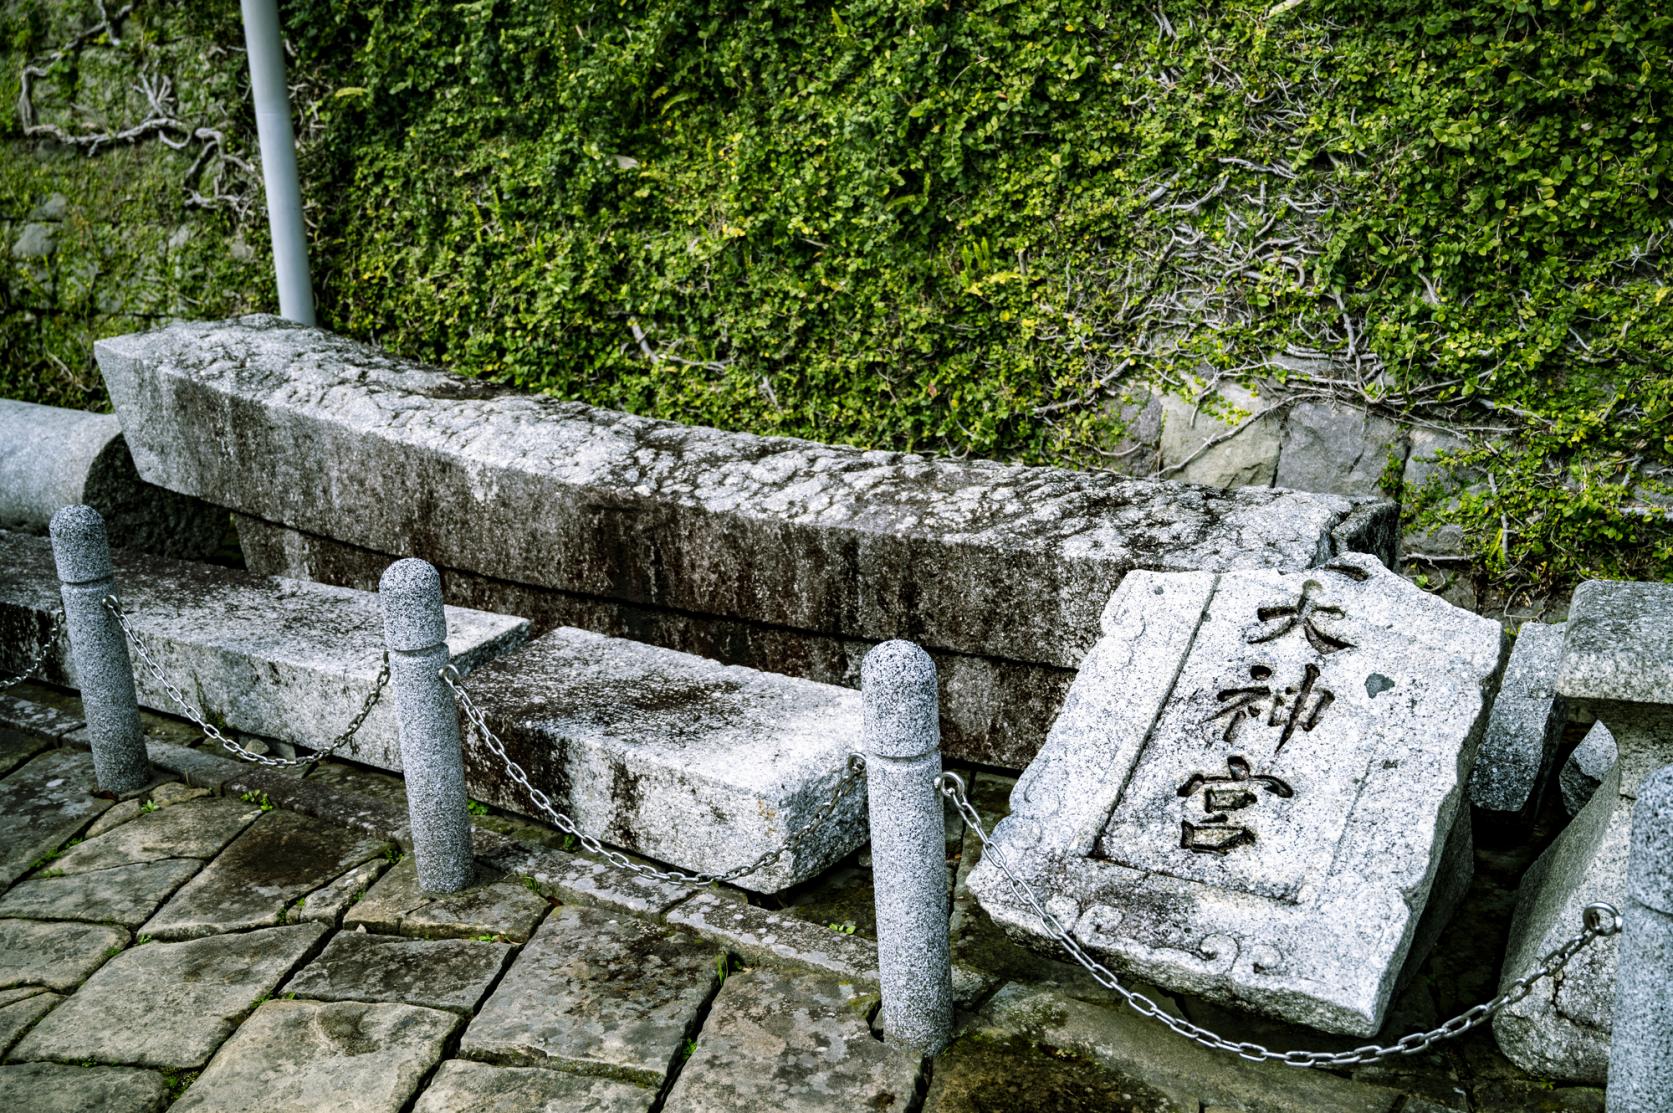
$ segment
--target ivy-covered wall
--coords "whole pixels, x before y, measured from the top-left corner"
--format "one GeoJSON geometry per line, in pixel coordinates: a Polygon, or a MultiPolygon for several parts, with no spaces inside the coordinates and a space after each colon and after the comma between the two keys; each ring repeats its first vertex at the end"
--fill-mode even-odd
{"type": "MultiPolygon", "coordinates": [[[[617,408],[695,422],[868,445],[1145,471],[1156,464],[1131,425],[1158,391],[1236,423],[1258,398],[1343,398],[1404,421],[1474,432],[1458,482],[1403,493],[1414,516],[1461,525],[1481,577],[1507,587],[1552,588],[1581,575],[1673,576],[1673,534],[1664,511],[1673,475],[1673,207],[1667,98],[1673,93],[1673,16],[1664,5],[1621,0],[1305,0],[1276,15],[1250,0],[1132,5],[1080,2],[602,3],[410,0],[379,4],[286,3],[322,324],[460,370],[617,408]]],[[[223,200],[206,187],[202,139],[175,153],[156,139],[68,155],[8,122],[0,208],[14,242],[54,191],[97,233],[60,230],[44,293],[27,258],[7,260],[1,381],[12,394],[97,403],[85,338],[155,313],[212,316],[272,303],[258,209],[229,156],[249,158],[237,5],[221,0],[169,17],[137,1],[114,47],[96,41],[48,65],[60,119],[76,124],[89,53],[173,72],[181,116],[222,119],[223,200]],[[114,275],[164,264],[163,296],[108,309],[76,284],[77,269],[107,258],[114,275]],[[132,49],[149,34],[160,58],[132,49]]],[[[9,81],[97,19],[96,8],[32,0],[5,9],[9,81]]]]}

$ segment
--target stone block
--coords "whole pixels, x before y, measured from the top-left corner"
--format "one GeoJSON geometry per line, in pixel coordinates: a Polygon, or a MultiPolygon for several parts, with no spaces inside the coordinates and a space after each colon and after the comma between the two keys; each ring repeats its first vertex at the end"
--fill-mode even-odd
{"type": "MultiPolygon", "coordinates": [[[[377,599],[374,594],[115,550],[117,589],[130,621],[165,674],[209,720],[225,727],[318,748],[328,745],[349,724],[373,689],[383,656],[383,631],[377,599]]],[[[47,541],[0,531],[0,636],[45,628],[60,609],[58,583],[47,541]]],[[[528,624],[511,617],[450,607],[447,613],[452,660],[463,670],[522,642],[528,624]]],[[[340,756],[359,759],[367,753],[381,756],[383,764],[400,754],[392,699],[381,699],[340,756]]],[[[180,712],[155,677],[136,658],[133,676],[141,705],[172,714],[180,712]]],[[[49,664],[49,679],[76,685],[64,638],[60,638],[49,664]]]]}
{"type": "Polygon", "coordinates": [[[129,934],[125,930],[104,925],[46,923],[14,919],[0,921],[0,991],[22,986],[39,986],[62,992],[71,991],[128,942],[129,934]]]}
{"type": "Polygon", "coordinates": [[[169,896],[194,875],[202,863],[194,859],[176,858],[107,868],[60,877],[42,877],[18,883],[0,899],[0,916],[48,920],[66,920],[113,924],[134,930],[144,923],[169,896]]]}
{"type": "MultiPolygon", "coordinates": [[[[63,999],[61,995],[35,987],[20,987],[0,992],[0,1055],[4,1054],[37,1020],[63,999]]],[[[0,1093],[4,1092],[3,1071],[0,1071],[0,1093]]]]}
{"type": "Polygon", "coordinates": [[[912,1108],[921,1055],[875,1040],[867,1020],[878,998],[827,977],[759,968],[729,975],[664,1106],[668,1113],[730,1113],[743,1109],[794,1109],[801,1113],[844,1113],[854,1109],[887,1110],[912,1108]]]}
{"type": "Polygon", "coordinates": [[[424,1079],[443,1056],[445,1045],[460,1021],[450,1013],[398,1004],[320,1003],[280,1000],[262,1004],[223,1047],[172,1109],[178,1113],[221,1113],[238,1109],[267,1113],[314,1113],[328,1109],[345,1113],[399,1113],[408,1105],[424,1079]]]}
{"type": "Polygon", "coordinates": [[[1195,404],[1174,394],[1162,395],[1162,426],[1160,434],[1160,461],[1167,473],[1187,482],[1218,488],[1271,487],[1276,476],[1283,439],[1283,409],[1239,386],[1224,386],[1205,404],[1195,404]]]}
{"type": "Polygon", "coordinates": [[[718,950],[681,931],[593,909],[565,907],[549,918],[522,951],[465,1033],[459,1051],[467,1058],[512,1064],[537,1065],[616,1078],[652,1087],[660,1086],[716,986],[718,950]]]}
{"type": "MultiPolygon", "coordinates": [[[[55,740],[80,729],[85,725],[78,708],[73,715],[65,709],[11,694],[0,694],[0,723],[9,729],[24,731],[55,740]]],[[[17,667],[21,668],[25,662],[19,662],[17,667]]]]}
{"type": "Polygon", "coordinates": [[[638,874],[616,866],[577,854],[514,843],[488,857],[493,865],[509,874],[525,879],[525,884],[555,900],[617,910],[649,918],[656,918],[697,891],[691,887],[638,874]]]}
{"type": "MultiPolygon", "coordinates": [[[[1011,793],[1011,815],[995,829],[995,844],[1088,951],[1145,982],[1336,1032],[1366,1036],[1378,1030],[1442,863],[1502,661],[1503,637],[1498,624],[1449,606],[1363,556],[1349,555],[1311,573],[1134,574],[1108,602],[1101,641],[1085,661],[1047,744],[1011,793]]],[[[971,892],[1008,933],[1045,950],[1054,947],[1038,918],[1013,895],[989,854],[968,878],[971,892]]]]}
{"type": "Polygon", "coordinates": [[[1486,811],[1510,815],[1525,814],[1537,806],[1565,725],[1565,711],[1554,689],[1563,650],[1564,625],[1529,622],[1521,626],[1490,714],[1469,786],[1470,802],[1486,811]]]}
{"type": "Polygon", "coordinates": [[[0,726],[0,778],[12,772],[43,751],[53,747],[56,740],[39,734],[23,732],[0,726]]]}
{"type": "Polygon", "coordinates": [[[430,894],[419,888],[415,861],[409,853],[387,872],[344,915],[344,926],[374,932],[412,935],[430,939],[465,938],[487,935],[517,943],[527,941],[550,906],[547,900],[514,880],[504,878],[495,871],[478,867],[476,884],[458,893],[430,894]]]}
{"type": "Polygon", "coordinates": [[[92,505],[105,519],[115,544],[173,556],[202,557],[215,553],[229,531],[226,511],[142,482],[135,470],[116,416],[0,399],[0,529],[44,535],[51,516],[66,505],[92,505]]]}
{"type": "Polygon", "coordinates": [[[264,520],[391,554],[420,555],[435,565],[584,594],[875,641],[904,635],[933,648],[1069,668],[1086,649],[1100,603],[1129,570],[1312,566],[1392,519],[1388,504],[1266,490],[1225,492],[1113,475],[885,453],[674,425],[460,379],[323,332],[265,316],[187,325],[100,341],[95,351],[141,475],[152,482],[264,520]],[[355,482],[318,483],[319,473],[359,477],[355,482]]]}
{"type": "MultiPolygon", "coordinates": [[[[582,832],[690,872],[721,873],[780,846],[809,822],[847,771],[848,755],[860,747],[860,700],[853,690],[737,667],[634,642],[561,627],[470,676],[465,686],[510,755],[582,832]]],[[[733,883],[755,891],[774,892],[811,876],[857,848],[866,839],[863,794],[852,791],[829,818],[776,862],[733,883]]],[[[467,781],[472,797],[531,815],[540,815],[471,722],[464,737],[467,781]]]]}
{"type": "Polygon", "coordinates": [[[471,940],[419,940],[354,931],[338,932],[322,954],[287,983],[284,992],[304,998],[327,1001],[395,1002],[470,1014],[490,988],[515,948],[509,944],[471,940]]]}
{"type": "Polygon", "coordinates": [[[10,885],[111,806],[112,801],[93,795],[93,770],[90,755],[66,750],[53,750],[35,757],[0,781],[0,886],[10,885]]]}
{"type": "Polygon", "coordinates": [[[1559,785],[1564,809],[1570,817],[1576,815],[1590,799],[1618,759],[1618,749],[1613,736],[1602,722],[1598,721],[1593,724],[1565,762],[1559,775],[1559,785]]]}
{"type": "Polygon", "coordinates": [[[874,990],[878,985],[876,942],[850,935],[780,913],[701,892],[668,913],[667,921],[722,943],[749,962],[797,967],[845,979],[874,990]]]}
{"type": "Polygon", "coordinates": [[[207,798],[139,815],[127,823],[90,838],[63,852],[51,864],[56,872],[67,875],[177,859],[207,860],[217,854],[262,813],[258,805],[233,799],[207,798]]]}
{"type": "Polygon", "coordinates": [[[414,1108],[414,1113],[607,1113],[647,1113],[656,1095],[656,1091],[613,1079],[581,1077],[547,1069],[496,1066],[464,1060],[451,1060],[444,1062],[414,1108]]]}
{"type": "Polygon", "coordinates": [[[1409,446],[1408,432],[1398,423],[1355,406],[1337,402],[1301,402],[1290,406],[1284,422],[1282,445],[1276,469],[1276,487],[1344,495],[1378,495],[1391,466],[1398,472],[1404,470],[1409,446]]]}
{"type": "Polygon", "coordinates": [[[26,1063],[0,1067],[0,1108],[43,1113],[160,1113],[169,1103],[169,1091],[162,1076],[153,1071],[111,1066],[89,1066],[42,1063],[26,1063]]]}

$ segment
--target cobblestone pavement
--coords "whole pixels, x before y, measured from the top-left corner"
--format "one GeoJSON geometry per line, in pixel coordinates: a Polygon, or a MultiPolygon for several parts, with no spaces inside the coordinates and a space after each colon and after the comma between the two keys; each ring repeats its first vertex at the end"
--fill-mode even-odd
{"type": "MultiPolygon", "coordinates": [[[[416,887],[399,778],[335,762],[302,775],[227,761],[179,721],[145,715],[158,782],[122,800],[95,797],[74,694],[28,684],[0,698],[0,1109],[69,1113],[348,1111],[352,1113],[811,1111],[846,1110],[951,1113],[1096,1110],[1120,1113],[1496,1113],[1601,1111],[1601,1090],[1549,1086],[1515,1071],[1484,1034],[1413,1060],[1341,1074],[1252,1064],[1195,1048],[1110,1003],[1087,977],[1004,941],[962,890],[980,844],[950,822],[948,849],[961,1036],[930,1064],[879,1039],[870,879],[864,854],[802,888],[763,899],[720,887],[693,893],[571,854],[558,833],[520,818],[473,807],[479,883],[462,893],[432,898],[416,887]]],[[[1456,925],[1402,996],[1390,1029],[1395,1035],[1490,993],[1515,879],[1532,851],[1480,851],[1477,887],[1456,925]]],[[[1318,1045],[1328,1038],[1215,1012],[1193,1001],[1173,1001],[1185,1015],[1281,1046],[1318,1045]]],[[[981,810],[1000,815],[1010,782],[979,772],[973,778],[981,810]]]]}

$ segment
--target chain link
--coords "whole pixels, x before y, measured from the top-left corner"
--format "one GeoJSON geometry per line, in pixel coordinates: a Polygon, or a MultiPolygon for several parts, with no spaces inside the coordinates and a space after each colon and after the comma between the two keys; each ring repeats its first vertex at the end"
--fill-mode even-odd
{"type": "Polygon", "coordinates": [[[1613,906],[1598,902],[1585,907],[1582,931],[1545,955],[1535,969],[1489,1001],[1477,1005],[1430,1030],[1405,1036],[1390,1045],[1370,1044],[1339,1052],[1295,1050],[1280,1053],[1256,1043],[1234,1041],[1168,1012],[1146,994],[1125,987],[1109,969],[1090,956],[1024,880],[1014,872],[1000,849],[994,846],[959,777],[947,771],[937,780],[941,793],[950,800],[977,835],[983,847],[983,860],[994,862],[1019,900],[1028,905],[1060,946],[1097,981],[1140,1015],[1155,1019],[1182,1037],[1209,1049],[1230,1052],[1252,1062],[1273,1061],[1296,1067],[1343,1067],[1369,1063],[1396,1056],[1420,1053],[1438,1041],[1458,1036],[1482,1024],[1504,1008],[1526,997],[1538,981],[1556,975],[1579,953],[1597,939],[1613,935],[1620,931],[1620,915],[1613,906]]]}
{"type": "Polygon", "coordinates": [[[331,756],[354,737],[378,702],[389,680],[388,658],[385,652],[374,687],[346,728],[328,746],[305,757],[286,758],[254,753],[223,733],[188,702],[180,689],[169,680],[129,620],[116,596],[105,596],[103,604],[113,616],[141,661],[185,717],[198,726],[205,734],[237,757],[245,761],[270,767],[294,767],[314,764],[331,756]]]}
{"type": "Polygon", "coordinates": [[[508,776],[525,791],[533,804],[562,832],[573,837],[586,851],[632,873],[682,884],[703,887],[715,882],[728,882],[768,867],[797,847],[832,816],[846,797],[863,778],[865,766],[863,754],[849,754],[848,767],[827,798],[805,823],[790,833],[784,844],[760,855],[748,863],[720,873],[691,873],[675,869],[663,870],[633,860],[582,831],[571,817],[556,809],[548,795],[531,783],[526,772],[507,752],[503,742],[489,726],[484,715],[460,683],[463,675],[449,663],[439,671],[439,676],[453,693],[461,709],[489,749],[504,765],[508,776]]]}
{"type": "Polygon", "coordinates": [[[8,689],[26,680],[36,672],[44,662],[64,628],[62,613],[54,614],[52,627],[44,638],[38,644],[31,659],[21,672],[14,676],[0,679],[0,691],[8,689]]]}

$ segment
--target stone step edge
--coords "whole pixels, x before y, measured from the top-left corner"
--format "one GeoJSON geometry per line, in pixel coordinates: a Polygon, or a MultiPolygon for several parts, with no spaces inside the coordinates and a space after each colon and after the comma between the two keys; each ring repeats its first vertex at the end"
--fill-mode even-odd
{"type": "MultiPolygon", "coordinates": [[[[528,843],[472,824],[473,849],[478,860],[510,875],[531,878],[537,891],[549,899],[610,910],[683,928],[754,963],[789,966],[850,980],[873,993],[879,990],[875,944],[865,939],[836,933],[816,923],[724,897],[718,893],[641,877],[627,870],[581,855],[528,843]]],[[[181,777],[187,784],[237,799],[247,794],[316,819],[336,823],[395,843],[404,854],[413,851],[406,810],[373,797],[175,743],[147,739],[148,756],[155,767],[181,777]]],[[[971,1010],[998,989],[1004,979],[956,962],[953,971],[955,1004],[971,1010]]],[[[0,725],[14,725],[15,711],[43,706],[13,696],[0,709],[0,725]]],[[[58,737],[60,744],[86,750],[79,741],[58,737]]],[[[18,729],[33,729],[19,721],[18,729]]]]}

